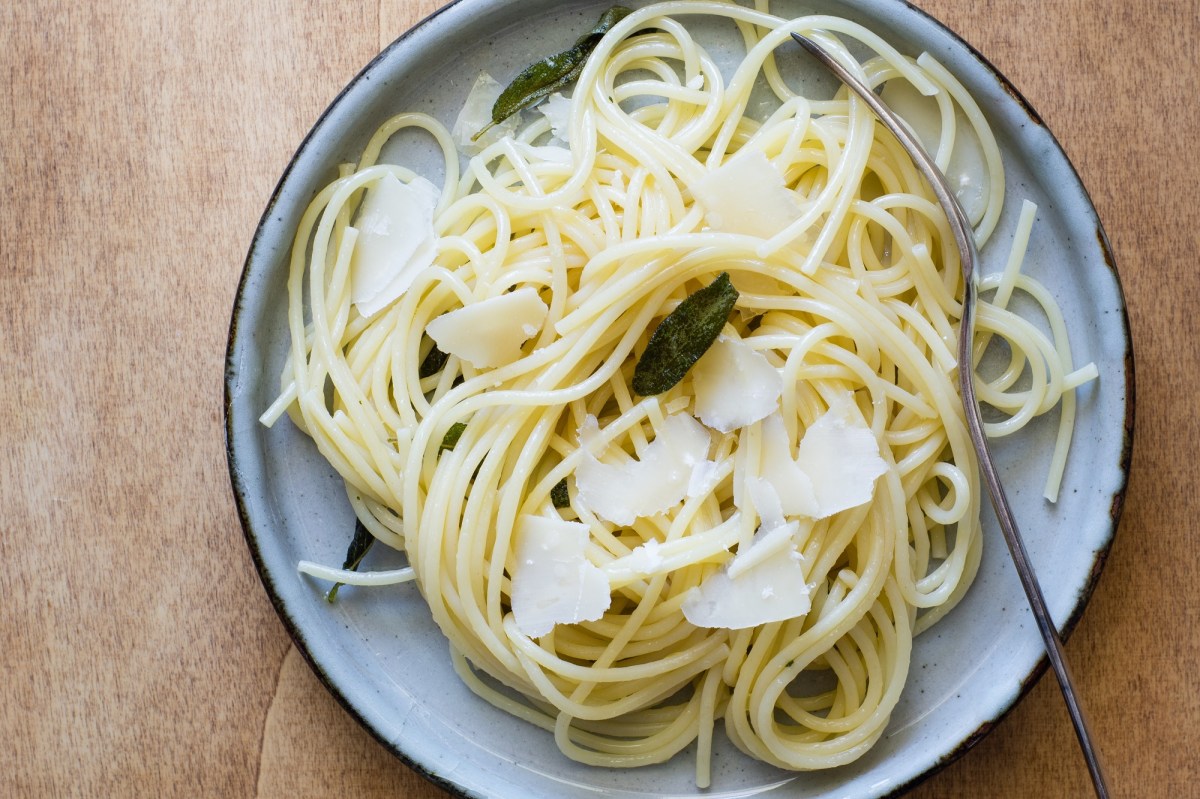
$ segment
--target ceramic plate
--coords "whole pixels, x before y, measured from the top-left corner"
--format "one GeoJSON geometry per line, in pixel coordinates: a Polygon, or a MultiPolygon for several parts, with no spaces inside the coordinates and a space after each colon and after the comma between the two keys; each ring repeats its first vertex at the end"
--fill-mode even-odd
{"type": "MultiPolygon", "coordinates": [[[[460,0],[421,23],[382,53],[337,97],[299,148],[265,210],[246,263],[231,323],[226,382],[228,452],[232,483],[254,561],[281,619],[326,686],[382,743],[415,768],[458,795],[484,797],[688,796],[695,793],[691,750],[662,765],[622,771],[587,768],[563,758],[548,734],[499,712],[470,693],[452,672],[447,646],[413,585],[345,590],[334,606],[322,600],[322,586],[296,573],[298,559],[340,564],[354,522],[340,480],[286,418],[268,431],[256,419],[274,398],[287,346],[285,275],[293,228],[312,195],[332,178],[337,162],[354,157],[381,120],[401,110],[423,110],[451,125],[475,77],[483,69],[505,81],[529,62],[565,46],[591,25],[607,2],[543,0],[460,0]]],[[[1132,354],[1120,285],[1102,229],[1082,184],[1050,132],[1002,76],[943,26],[904,2],[820,1],[799,5],[771,4],[780,16],[827,12],[850,17],[883,33],[904,53],[930,52],[959,77],[986,111],[1006,157],[1008,201],[1002,223],[984,255],[984,273],[1000,269],[1023,197],[1040,206],[1026,267],[1058,297],[1068,322],[1077,363],[1096,362],[1101,379],[1079,391],[1079,423],[1060,501],[1053,506],[1040,496],[1055,425],[1053,414],[996,446],[1000,467],[1056,623],[1068,632],[1083,609],[1111,544],[1127,477],[1132,419],[1132,354]]],[[[802,795],[813,797],[873,797],[900,792],[965,750],[1015,703],[1042,670],[1041,644],[995,521],[988,515],[983,565],[969,596],[947,619],[916,641],[908,684],[885,735],[871,752],[852,765],[824,772],[793,775],[744,757],[722,738],[716,748],[711,796],[802,795]]],[[[441,183],[437,156],[424,139],[401,135],[384,152],[441,183]]],[[[799,79],[813,92],[832,92],[833,81],[811,62],[799,79]]],[[[387,568],[391,554],[376,551],[370,567],[387,568]]]]}

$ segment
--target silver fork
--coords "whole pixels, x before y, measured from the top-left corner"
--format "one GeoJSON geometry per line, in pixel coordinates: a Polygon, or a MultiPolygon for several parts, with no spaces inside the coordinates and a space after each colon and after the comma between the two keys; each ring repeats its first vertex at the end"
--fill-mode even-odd
{"type": "Polygon", "coordinates": [[[1109,796],[1098,749],[1095,745],[1067,663],[1061,640],[1052,621],[1039,584],[1031,565],[1017,524],[1000,481],[988,447],[975,388],[972,364],[972,345],[977,290],[975,270],[978,254],[972,229],[961,206],[934,162],[920,143],[871,89],[812,39],[793,33],[793,38],[815,57],[866,103],[910,155],[946,213],[959,250],[964,289],[958,348],[959,382],[969,434],[980,463],[981,471],[1010,553],[1044,642],[1046,651],[1064,698],[1097,795],[1103,799],[1109,796]]]}

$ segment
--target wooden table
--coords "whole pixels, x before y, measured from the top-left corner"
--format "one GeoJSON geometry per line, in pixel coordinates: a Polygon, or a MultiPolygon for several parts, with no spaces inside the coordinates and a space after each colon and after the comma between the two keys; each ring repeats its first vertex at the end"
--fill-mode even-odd
{"type": "MultiPolygon", "coordinates": [[[[361,730],[316,682],[273,613],[247,554],[228,482],[222,432],[222,376],[227,325],[239,274],[258,215],[295,146],[331,98],[379,49],[442,3],[435,0],[281,2],[273,0],[213,0],[204,5],[137,0],[66,4],[44,0],[9,0],[0,7],[0,448],[0,796],[441,796],[361,730]]],[[[1009,75],[1056,133],[1093,196],[1113,244],[1127,293],[1138,364],[1137,443],[1123,521],[1103,579],[1069,647],[1118,796],[1179,797],[1200,795],[1200,723],[1197,511],[1200,276],[1200,161],[1195,152],[1200,121],[1195,54],[1200,18],[1195,0],[1015,2],[921,1],[1009,75]]],[[[1082,796],[1088,781],[1053,680],[1044,679],[1000,726],[967,755],[913,792],[916,797],[1082,796]]]]}

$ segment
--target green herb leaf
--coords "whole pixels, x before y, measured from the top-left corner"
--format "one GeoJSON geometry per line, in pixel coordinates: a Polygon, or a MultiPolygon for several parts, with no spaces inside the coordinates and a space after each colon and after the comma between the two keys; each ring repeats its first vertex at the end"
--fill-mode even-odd
{"type": "MultiPolygon", "coordinates": [[[[360,520],[356,520],[354,534],[348,547],[344,562],[342,566],[343,570],[357,571],[361,562],[376,540],[370,533],[360,520]]],[[[331,603],[335,601],[339,588],[344,584],[339,582],[334,584],[326,594],[326,600],[331,603]]]]}
{"type": "Polygon", "coordinates": [[[550,495],[554,507],[560,509],[570,507],[570,500],[566,478],[562,478],[551,490],[550,495]]]}
{"type": "Polygon", "coordinates": [[[586,47],[589,54],[595,48],[606,33],[619,22],[631,13],[633,9],[618,5],[609,8],[601,15],[593,29],[575,41],[575,47],[586,47]]]}
{"type": "Polygon", "coordinates": [[[636,365],[632,383],[633,390],[639,395],[648,396],[660,394],[675,386],[716,340],[734,307],[739,294],[730,281],[728,273],[722,272],[711,284],[687,297],[665,318],[652,335],[647,347],[636,365]]]}
{"type": "Polygon", "coordinates": [[[439,451],[444,450],[452,451],[457,444],[467,426],[465,422],[456,422],[447,431],[439,447],[439,451]]]}
{"type": "Polygon", "coordinates": [[[543,59],[531,65],[521,72],[500,95],[493,106],[491,115],[492,121],[472,138],[477,141],[487,130],[511,116],[535,104],[551,94],[564,88],[578,78],[589,56],[608,30],[630,13],[631,9],[621,6],[614,6],[603,13],[592,30],[580,37],[571,48],[543,59]]]}
{"type": "Polygon", "coordinates": [[[448,359],[448,354],[440,350],[435,343],[432,348],[427,354],[420,365],[418,371],[419,378],[423,379],[434,375],[441,371],[448,359]]]}

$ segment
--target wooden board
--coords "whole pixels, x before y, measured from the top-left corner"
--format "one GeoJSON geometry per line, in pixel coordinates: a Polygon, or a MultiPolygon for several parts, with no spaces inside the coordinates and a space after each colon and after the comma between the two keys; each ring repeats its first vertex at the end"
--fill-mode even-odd
{"type": "MultiPolygon", "coordinates": [[[[261,210],[294,147],[333,96],[376,52],[441,2],[218,0],[201,5],[133,0],[67,4],[28,0],[0,4],[0,577],[0,796],[284,796],[433,797],[442,795],[393,758],[340,710],[293,649],[254,572],[235,513],[225,465],[222,422],[223,359],[228,321],[242,262],[261,210]]],[[[1082,175],[1111,237],[1126,288],[1138,359],[1137,447],[1123,522],[1100,587],[1068,648],[1107,760],[1115,796],[1190,796],[1198,791],[1200,692],[1194,683],[1200,649],[1199,552],[1194,535],[1200,442],[1196,409],[1200,294],[1200,161],[1192,151],[1200,125],[1195,48],[1200,26],[1195,2],[1071,0],[1056,3],[924,0],[919,5],[948,23],[1008,75],[1053,129],[1082,175]]],[[[912,792],[915,797],[1081,796],[1089,789],[1054,682],[1047,680],[969,754],[912,792]]]]}

